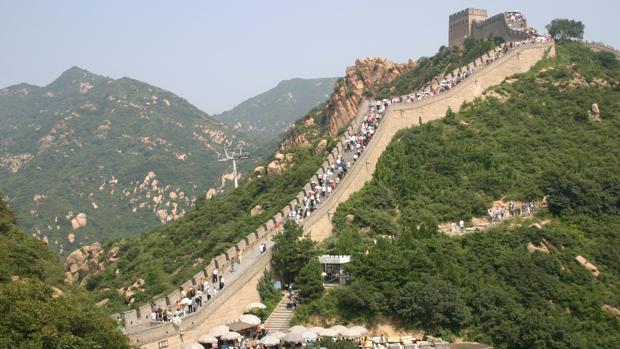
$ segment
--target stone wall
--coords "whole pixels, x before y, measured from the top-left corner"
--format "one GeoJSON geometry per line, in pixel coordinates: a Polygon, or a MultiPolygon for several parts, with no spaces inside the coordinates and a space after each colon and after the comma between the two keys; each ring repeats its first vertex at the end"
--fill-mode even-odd
{"type": "Polygon", "coordinates": [[[512,41],[519,41],[528,39],[529,37],[526,33],[514,30],[508,27],[504,13],[500,13],[483,21],[473,23],[471,37],[478,39],[501,37],[507,42],[512,41]]]}
{"type": "Polygon", "coordinates": [[[450,90],[439,95],[416,103],[391,105],[388,109],[380,127],[357,162],[365,166],[354,166],[344,178],[328,200],[323,203],[304,223],[304,233],[310,233],[314,240],[323,240],[330,235],[332,228],[331,216],[336,210],[339,204],[347,200],[351,194],[360,190],[364,184],[372,179],[376,164],[380,156],[387,147],[395,133],[403,128],[419,125],[419,120],[426,122],[443,117],[449,106],[455,112],[459,110],[463,102],[472,100],[480,96],[486,88],[500,83],[509,76],[526,71],[543,57],[548,49],[552,55],[555,53],[553,44],[530,44],[513,50],[497,61],[489,65],[484,65],[482,59],[478,58],[473,64],[476,70],[475,74],[450,90]]]}

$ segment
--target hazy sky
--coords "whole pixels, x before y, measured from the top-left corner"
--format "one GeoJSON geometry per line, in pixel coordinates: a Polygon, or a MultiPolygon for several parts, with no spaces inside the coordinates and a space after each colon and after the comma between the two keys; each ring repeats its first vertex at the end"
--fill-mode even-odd
{"type": "Polygon", "coordinates": [[[508,10],[520,10],[525,13],[531,25],[540,30],[553,18],[570,18],[582,20],[586,25],[586,38],[605,42],[620,48],[620,1],[575,0],[469,1],[456,0],[422,1],[407,0],[399,1],[298,0],[280,1],[259,0],[253,1],[138,1],[134,0],[114,1],[52,1],[0,0],[0,88],[22,82],[46,85],[71,66],[76,65],[95,73],[116,78],[127,76],[167,89],[187,99],[208,113],[216,113],[230,108],[242,101],[274,86],[281,80],[297,77],[311,78],[343,75],[346,66],[351,65],[357,57],[382,56],[398,62],[435,53],[438,47],[447,43],[448,15],[466,7],[486,8],[491,15],[508,10]]]}

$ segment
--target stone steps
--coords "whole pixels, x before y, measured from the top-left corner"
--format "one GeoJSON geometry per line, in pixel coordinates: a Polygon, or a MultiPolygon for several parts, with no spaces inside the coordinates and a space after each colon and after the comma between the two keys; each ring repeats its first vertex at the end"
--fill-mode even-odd
{"type": "Polygon", "coordinates": [[[287,309],[288,297],[284,296],[282,299],[265,322],[265,327],[271,331],[284,331],[288,330],[290,326],[290,322],[293,316],[293,309],[287,309]]]}

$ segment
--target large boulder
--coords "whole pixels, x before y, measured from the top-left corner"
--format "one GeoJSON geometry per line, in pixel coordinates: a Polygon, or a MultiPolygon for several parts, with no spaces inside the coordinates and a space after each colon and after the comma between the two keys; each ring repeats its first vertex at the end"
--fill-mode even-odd
{"type": "Polygon", "coordinates": [[[322,139],[317,145],[314,151],[314,154],[317,155],[322,155],[325,151],[327,147],[328,142],[326,139],[322,139]]]}
{"type": "Polygon", "coordinates": [[[589,117],[591,121],[601,121],[600,112],[599,108],[597,104],[598,103],[593,103],[589,111],[588,110],[589,117]]]}
{"type": "MultiPolygon", "coordinates": [[[[94,273],[104,270],[106,265],[111,262],[108,262],[103,254],[103,247],[97,241],[91,245],[86,245],[70,253],[65,262],[65,281],[67,282],[83,284],[88,276],[94,273]]],[[[118,255],[118,247],[116,250],[112,249],[108,254],[114,250],[115,255],[118,255]]]]}
{"type": "Polygon", "coordinates": [[[280,175],[282,174],[283,170],[282,166],[276,161],[275,160],[273,161],[267,165],[267,173],[269,176],[280,175]]]}
{"type": "Polygon", "coordinates": [[[261,205],[257,205],[251,209],[250,214],[253,217],[257,216],[263,213],[264,211],[263,207],[261,205]]]}

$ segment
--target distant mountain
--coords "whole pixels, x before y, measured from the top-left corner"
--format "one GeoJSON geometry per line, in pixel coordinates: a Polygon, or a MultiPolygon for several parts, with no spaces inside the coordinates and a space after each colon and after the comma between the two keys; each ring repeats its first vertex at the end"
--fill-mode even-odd
{"type": "Polygon", "coordinates": [[[242,131],[261,140],[272,140],[287,130],[290,125],[305,115],[314,107],[322,103],[328,99],[334,88],[337,78],[297,79],[283,80],[274,88],[249,99],[230,110],[213,116],[213,117],[226,123],[235,129],[242,131]]]}
{"type": "Polygon", "coordinates": [[[0,90],[0,192],[6,194],[12,207],[19,212],[19,224],[33,235],[45,241],[58,250],[70,251],[82,244],[142,233],[158,223],[174,220],[196,205],[196,199],[222,185],[220,177],[227,169],[227,164],[216,161],[217,153],[227,146],[243,145],[251,151],[253,146],[228,126],[211,118],[185,100],[167,91],[130,78],[110,79],[73,66],[45,88],[24,83],[0,90]]]}

